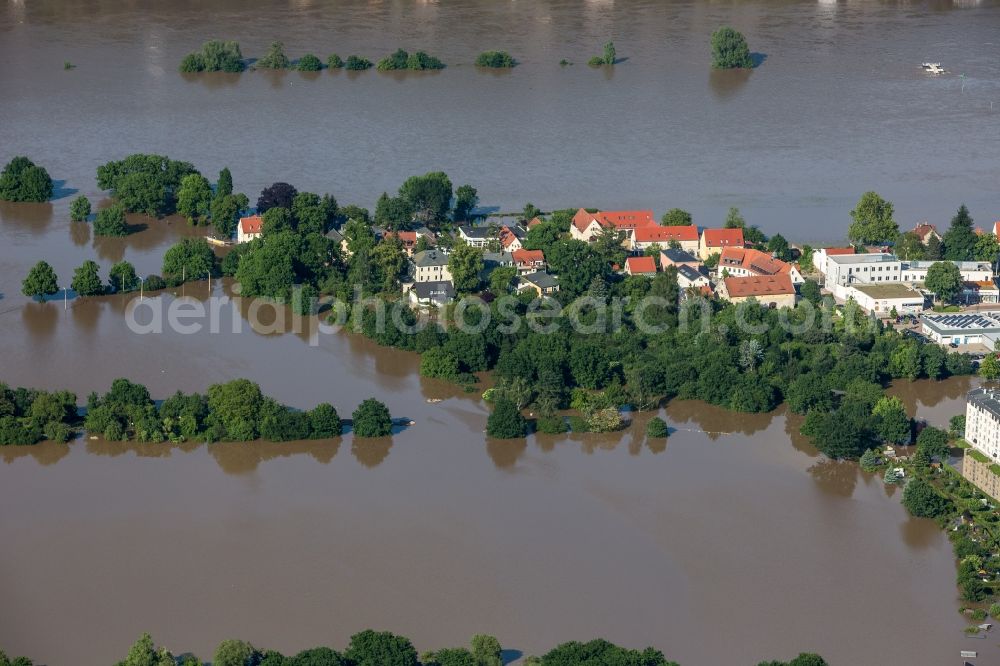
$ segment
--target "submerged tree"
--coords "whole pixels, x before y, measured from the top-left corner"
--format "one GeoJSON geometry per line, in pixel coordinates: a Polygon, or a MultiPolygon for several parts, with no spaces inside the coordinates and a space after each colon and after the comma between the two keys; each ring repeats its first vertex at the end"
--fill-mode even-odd
{"type": "Polygon", "coordinates": [[[747,42],[743,34],[731,27],[725,26],[716,30],[711,36],[712,60],[712,68],[719,69],[751,68],[753,63],[747,42]]]}

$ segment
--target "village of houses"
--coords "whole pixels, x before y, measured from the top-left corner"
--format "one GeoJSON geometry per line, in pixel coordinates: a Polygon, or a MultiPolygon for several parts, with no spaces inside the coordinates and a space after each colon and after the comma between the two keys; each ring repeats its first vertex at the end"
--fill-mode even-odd
{"type": "MultiPolygon", "coordinates": [[[[623,245],[629,255],[618,271],[626,275],[651,277],[670,266],[675,267],[682,294],[695,290],[707,297],[715,297],[737,303],[752,299],[771,308],[794,307],[808,275],[841,304],[853,299],[865,312],[879,317],[919,315],[920,334],[936,343],[974,352],[992,351],[1000,335],[1000,291],[994,281],[995,269],[990,262],[956,261],[964,284],[960,300],[969,310],[956,313],[928,313],[934,296],[922,287],[933,261],[901,260],[887,247],[872,247],[861,253],[854,246],[814,248],[808,270],[796,262],[787,262],[749,245],[741,228],[699,228],[695,226],[660,226],[651,210],[589,212],[581,207],[572,218],[570,238],[591,243],[605,230],[612,229],[623,235],[623,245]]],[[[496,267],[517,267],[516,291],[532,290],[541,297],[560,291],[559,276],[548,272],[544,252],[522,247],[529,229],[543,221],[538,216],[526,222],[512,217],[493,224],[461,225],[455,238],[483,251],[484,281],[496,267]]],[[[401,288],[416,307],[442,307],[457,297],[448,266],[449,251],[436,247],[437,234],[424,227],[411,231],[384,232],[375,228],[378,237],[398,237],[407,253],[410,268],[401,288]]],[[[237,231],[237,243],[247,242],[262,235],[262,217],[255,215],[241,218],[237,231]]],[[[925,244],[938,230],[925,222],[913,229],[925,244]]],[[[326,233],[346,250],[346,241],[338,230],[326,233]]]]}

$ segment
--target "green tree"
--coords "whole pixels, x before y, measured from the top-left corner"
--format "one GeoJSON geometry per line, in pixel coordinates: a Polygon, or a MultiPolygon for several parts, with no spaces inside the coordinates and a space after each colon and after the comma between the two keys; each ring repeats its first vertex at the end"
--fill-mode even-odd
{"type": "Polygon", "coordinates": [[[482,249],[473,247],[459,241],[455,246],[449,256],[448,267],[455,289],[460,292],[467,293],[475,291],[479,287],[480,275],[484,266],[482,249]]]}
{"type": "Polygon", "coordinates": [[[120,666],[157,666],[157,655],[152,638],[149,633],[144,633],[131,647],[125,659],[120,666]]]}
{"type": "Polygon", "coordinates": [[[139,280],[134,267],[129,261],[121,261],[113,265],[109,273],[109,288],[114,291],[125,292],[134,290],[139,288],[139,280]]]}
{"type": "Polygon", "coordinates": [[[179,68],[182,73],[189,73],[205,71],[221,71],[233,73],[244,71],[245,65],[239,45],[236,41],[211,40],[203,44],[201,51],[187,54],[182,60],[179,68]]]}
{"type": "Polygon", "coordinates": [[[910,419],[901,400],[894,396],[886,396],[879,399],[873,410],[873,415],[879,418],[874,429],[884,441],[894,444],[907,444],[910,440],[910,419]]]}
{"type": "Polygon", "coordinates": [[[333,54],[328,57],[327,63],[327,67],[331,69],[340,69],[344,67],[344,62],[339,55],[333,54]]]}
{"type": "Polygon", "coordinates": [[[216,649],[212,663],[212,666],[254,666],[255,661],[258,654],[256,650],[250,643],[240,640],[230,639],[222,642],[216,649]]]}
{"type": "Polygon", "coordinates": [[[926,247],[919,235],[911,231],[900,234],[895,244],[895,251],[898,257],[904,260],[920,260],[925,258],[926,252],[926,247]]]}
{"type": "Polygon", "coordinates": [[[355,437],[374,438],[391,435],[392,422],[389,410],[384,404],[373,398],[369,398],[362,402],[352,415],[352,427],[355,437]]]}
{"type": "Polygon", "coordinates": [[[408,201],[419,218],[426,222],[444,220],[450,208],[452,196],[452,183],[446,174],[442,172],[432,172],[419,176],[412,176],[405,181],[399,190],[399,195],[408,201]]]}
{"type": "Polygon", "coordinates": [[[45,296],[55,294],[58,290],[57,277],[51,265],[44,261],[38,261],[30,270],[27,276],[22,282],[22,294],[26,296],[40,300],[45,296]]]}
{"type": "Polygon", "coordinates": [[[473,210],[479,203],[477,189],[467,184],[458,187],[455,192],[455,204],[453,214],[454,220],[468,221],[473,210]]]}
{"type": "Polygon", "coordinates": [[[235,234],[241,208],[240,204],[240,200],[237,195],[227,194],[214,197],[210,206],[210,211],[212,222],[215,227],[218,234],[224,238],[230,238],[235,234]]]}
{"type": "Polygon", "coordinates": [[[189,223],[193,223],[200,218],[207,217],[210,213],[213,195],[210,183],[207,179],[199,174],[194,173],[184,176],[177,192],[177,211],[188,219],[189,223]]]}
{"type": "Polygon", "coordinates": [[[52,198],[53,192],[53,183],[47,171],[42,167],[35,165],[29,158],[22,156],[18,156],[9,161],[0,174],[0,200],[19,202],[45,202],[52,198]]]}
{"type": "Polygon", "coordinates": [[[400,278],[403,274],[407,264],[406,256],[401,241],[394,236],[381,241],[376,245],[371,254],[371,260],[377,270],[376,283],[380,286],[382,293],[391,293],[399,290],[400,278]]]}
{"type": "Polygon", "coordinates": [[[374,222],[382,228],[393,231],[410,229],[413,225],[414,210],[410,201],[402,196],[390,197],[384,191],[376,203],[374,222]]]}
{"type": "Polygon", "coordinates": [[[974,259],[978,237],[975,232],[972,219],[966,206],[962,204],[951,221],[949,229],[944,233],[942,240],[944,247],[944,259],[955,261],[966,261],[974,259]]]}
{"type": "Polygon", "coordinates": [[[957,298],[962,288],[963,279],[960,270],[957,265],[949,261],[941,261],[933,264],[928,270],[925,282],[925,287],[932,292],[942,301],[951,302],[957,298]]]}
{"type": "Polygon", "coordinates": [[[931,235],[927,240],[924,252],[921,258],[926,260],[935,261],[942,259],[944,252],[943,246],[941,240],[935,235],[931,235]]]}
{"type": "Polygon", "coordinates": [[[805,299],[816,305],[820,304],[822,297],[821,290],[818,283],[813,280],[809,279],[803,282],[800,286],[800,295],[805,299]]]}
{"type": "Polygon", "coordinates": [[[725,26],[717,29],[711,36],[712,62],[712,68],[719,69],[751,68],[753,63],[747,42],[743,34],[731,27],[725,26]]]}
{"type": "Polygon", "coordinates": [[[979,368],[979,375],[989,381],[994,381],[1000,378],[1000,357],[996,354],[988,354],[981,362],[979,368]]]}
{"type": "Polygon", "coordinates": [[[388,632],[376,632],[372,630],[366,630],[352,636],[344,657],[355,666],[418,666],[417,653],[408,639],[388,632]]]}
{"type": "Polygon", "coordinates": [[[913,516],[920,517],[934,518],[948,513],[951,507],[950,501],[939,494],[929,482],[921,478],[915,478],[907,483],[903,493],[902,504],[913,516]]]}
{"type": "Polygon", "coordinates": [[[472,653],[474,660],[474,666],[503,666],[503,661],[501,655],[502,650],[500,642],[494,636],[482,634],[477,634],[472,637],[471,641],[472,653]]]}
{"type": "Polygon", "coordinates": [[[526,422],[514,403],[506,398],[499,398],[494,403],[494,407],[488,418],[486,431],[489,437],[501,439],[521,438],[525,436],[526,430],[526,422]]]}
{"type": "Polygon", "coordinates": [[[672,208],[665,213],[661,219],[661,225],[666,226],[689,226],[693,223],[691,214],[688,212],[678,208],[672,208]]]}
{"type": "Polygon", "coordinates": [[[600,638],[583,644],[575,641],[561,644],[541,657],[541,666],[579,666],[583,665],[606,666],[677,666],[676,662],[667,662],[661,652],[652,648],[647,648],[641,651],[622,648],[600,638]]]}
{"type": "Polygon", "coordinates": [[[455,355],[440,347],[434,347],[422,353],[419,371],[421,376],[453,380],[457,378],[460,372],[459,361],[455,355]]]}
{"type": "Polygon", "coordinates": [[[747,225],[745,219],[737,207],[730,207],[727,214],[724,224],[724,228],[737,228],[746,229],[747,225]]]}
{"type": "Polygon", "coordinates": [[[167,250],[164,256],[162,271],[164,279],[169,283],[178,284],[186,280],[200,280],[205,278],[210,274],[216,274],[216,259],[212,248],[204,238],[185,238],[167,250]]]}
{"type": "Polygon", "coordinates": [[[128,212],[140,212],[152,216],[171,213],[174,209],[175,195],[183,177],[196,171],[190,163],[172,160],[165,156],[150,154],[133,154],[120,161],[112,161],[98,167],[97,172],[98,185],[103,189],[109,189],[128,212]]]}
{"type": "Polygon", "coordinates": [[[129,229],[126,219],[124,206],[120,204],[113,204],[112,206],[98,211],[93,227],[95,235],[102,236],[115,236],[119,237],[128,235],[129,229]]]}
{"type": "Polygon", "coordinates": [[[219,174],[216,188],[214,194],[215,198],[228,196],[233,194],[233,183],[231,171],[228,167],[224,167],[219,174]]]}
{"type": "Polygon", "coordinates": [[[241,441],[251,441],[259,437],[259,419],[265,399],[258,385],[246,379],[238,379],[210,386],[207,392],[208,420],[215,440],[241,441]]]}
{"type": "Polygon", "coordinates": [[[786,239],[781,234],[776,234],[768,240],[767,246],[767,250],[779,259],[786,262],[791,261],[791,252],[790,247],[786,239]]]}
{"type": "Polygon", "coordinates": [[[966,414],[958,414],[950,418],[948,433],[952,438],[960,438],[964,436],[966,425],[966,414]]]}
{"type": "Polygon", "coordinates": [[[925,452],[928,457],[942,459],[946,458],[949,452],[949,440],[947,432],[931,426],[926,426],[920,433],[917,438],[917,449],[925,452]]]}
{"type": "Polygon", "coordinates": [[[490,273],[489,278],[490,291],[495,295],[502,295],[509,292],[511,286],[518,272],[516,267],[512,266],[501,266],[496,268],[490,273]]]}
{"type": "Polygon", "coordinates": [[[75,269],[74,275],[70,286],[79,296],[93,296],[103,294],[105,290],[99,274],[99,265],[95,262],[91,260],[87,260],[82,265],[75,269]]]}
{"type": "Polygon", "coordinates": [[[299,71],[320,71],[323,65],[320,59],[312,53],[306,53],[299,60],[296,67],[299,71]]]}
{"type": "Polygon", "coordinates": [[[995,235],[991,233],[985,233],[977,237],[972,258],[977,261],[986,261],[992,263],[996,262],[1000,253],[1000,246],[995,235]]]}
{"type": "Polygon", "coordinates": [[[885,200],[872,190],[863,194],[851,215],[853,221],[849,228],[848,237],[853,242],[865,244],[879,244],[897,238],[899,234],[898,226],[893,217],[894,208],[892,203],[885,200]]]}
{"type": "Polygon", "coordinates": [[[91,204],[89,200],[86,196],[80,195],[73,200],[70,207],[70,217],[72,221],[78,221],[76,222],[86,221],[91,213],[91,204]]]}
{"type": "Polygon", "coordinates": [[[274,69],[286,69],[290,66],[290,62],[283,50],[283,43],[279,41],[274,41],[270,46],[268,51],[264,56],[257,60],[254,66],[257,68],[274,69]]]}

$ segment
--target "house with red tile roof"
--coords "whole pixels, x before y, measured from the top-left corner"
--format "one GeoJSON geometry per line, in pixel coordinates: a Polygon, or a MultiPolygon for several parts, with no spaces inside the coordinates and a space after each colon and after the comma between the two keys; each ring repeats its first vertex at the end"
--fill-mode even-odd
{"type": "Polygon", "coordinates": [[[509,252],[513,252],[522,248],[521,238],[523,237],[524,233],[522,229],[505,225],[500,227],[498,233],[498,237],[503,251],[509,252]]]}
{"type": "Polygon", "coordinates": [[[526,223],[526,228],[530,230],[530,229],[539,224],[543,223],[543,220],[539,217],[536,216],[526,223]]]}
{"type": "Polygon", "coordinates": [[[636,228],[648,226],[657,226],[652,210],[616,211],[599,211],[591,214],[581,207],[574,216],[570,229],[571,237],[575,239],[590,242],[603,229],[613,229],[626,233],[624,245],[630,249],[633,238],[633,233],[636,228]]]}
{"type": "Polygon", "coordinates": [[[635,256],[626,258],[625,267],[625,273],[631,276],[638,275],[652,276],[656,274],[657,268],[654,258],[650,256],[635,256]]]}
{"type": "Polygon", "coordinates": [[[739,277],[785,274],[790,276],[793,284],[801,284],[805,281],[797,268],[791,264],[778,259],[767,253],[751,248],[727,247],[721,251],[717,271],[720,278],[723,274],[739,277]]]}
{"type": "Polygon", "coordinates": [[[935,237],[939,240],[941,240],[941,236],[936,229],[935,225],[929,224],[926,221],[915,226],[915,228],[911,231],[918,236],[923,244],[926,245],[931,237],[935,237]]]}
{"type": "Polygon", "coordinates": [[[697,227],[693,225],[685,226],[667,226],[652,225],[637,227],[633,232],[633,251],[639,252],[644,251],[656,244],[662,249],[668,249],[673,241],[678,243],[681,249],[690,253],[698,253],[699,237],[697,227]]]}
{"type": "Polygon", "coordinates": [[[790,277],[786,274],[775,275],[740,277],[728,277],[721,280],[717,286],[717,292],[720,297],[735,303],[740,303],[752,299],[761,304],[773,308],[794,307],[796,302],[796,292],[790,277]]]}
{"type": "Polygon", "coordinates": [[[243,243],[251,241],[262,236],[263,218],[259,214],[240,218],[237,233],[237,243],[243,243]]]}
{"type": "Polygon", "coordinates": [[[519,248],[511,253],[515,265],[520,273],[524,274],[539,271],[544,271],[545,267],[545,259],[543,251],[539,250],[530,250],[519,248]]]}
{"type": "Polygon", "coordinates": [[[745,243],[742,228],[724,228],[722,229],[705,229],[702,233],[699,248],[699,257],[703,260],[707,260],[712,254],[721,254],[722,250],[727,247],[744,247],[745,243]]]}

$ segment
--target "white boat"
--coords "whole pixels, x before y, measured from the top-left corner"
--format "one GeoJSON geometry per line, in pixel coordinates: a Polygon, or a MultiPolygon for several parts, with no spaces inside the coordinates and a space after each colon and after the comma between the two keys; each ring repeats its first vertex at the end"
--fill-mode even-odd
{"type": "Polygon", "coordinates": [[[927,72],[933,74],[941,74],[947,71],[942,68],[940,63],[922,63],[921,67],[927,72]]]}

